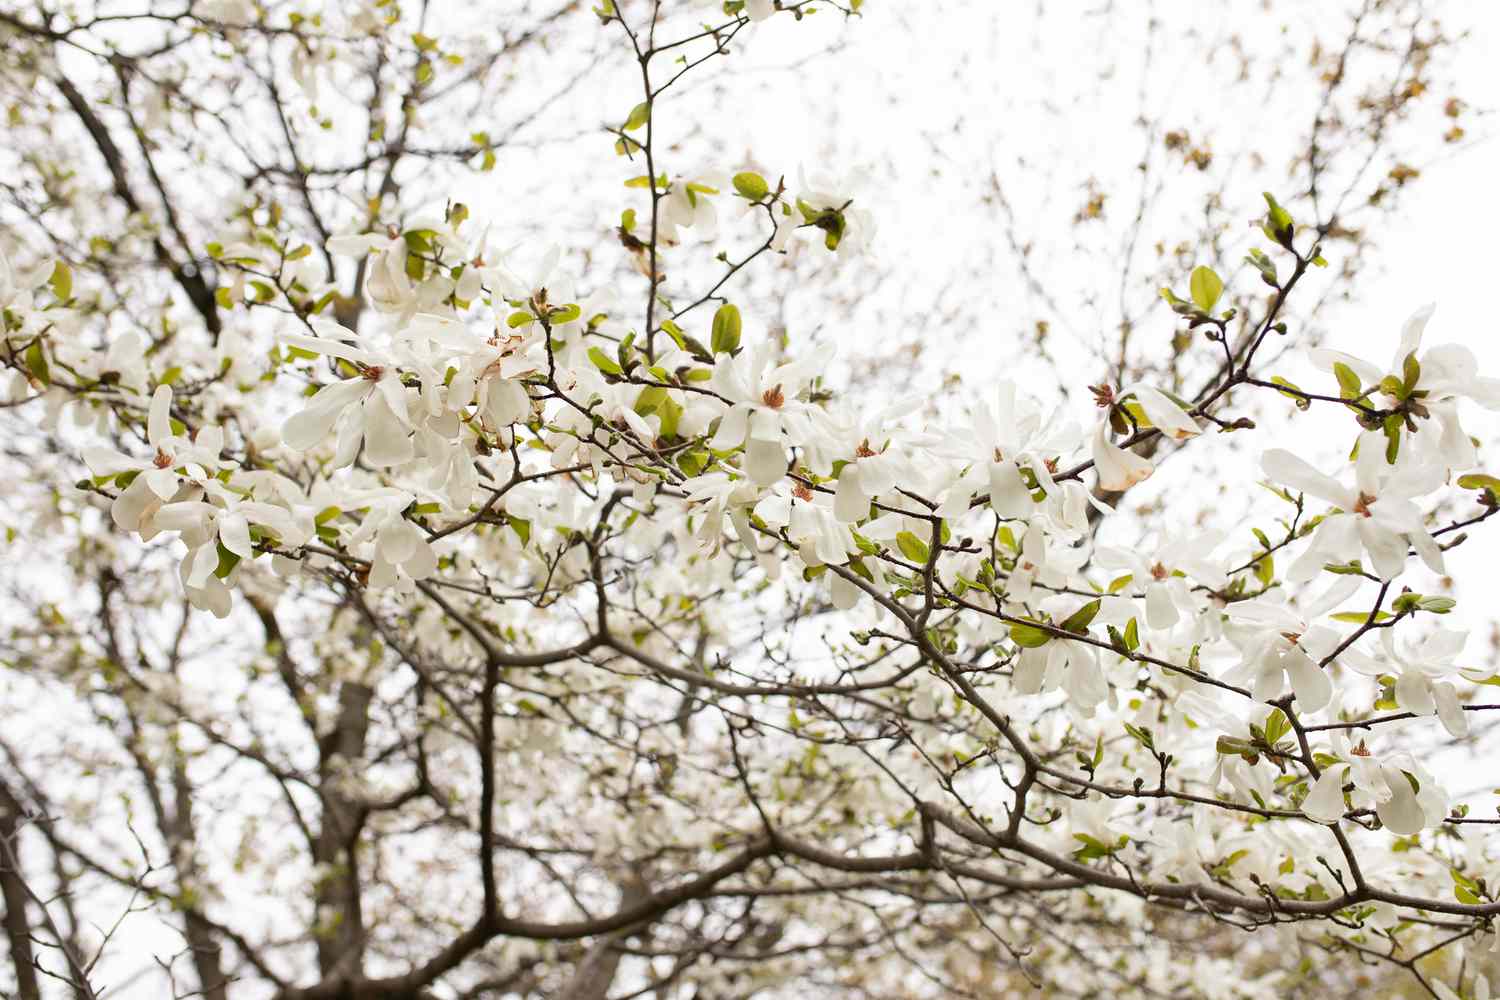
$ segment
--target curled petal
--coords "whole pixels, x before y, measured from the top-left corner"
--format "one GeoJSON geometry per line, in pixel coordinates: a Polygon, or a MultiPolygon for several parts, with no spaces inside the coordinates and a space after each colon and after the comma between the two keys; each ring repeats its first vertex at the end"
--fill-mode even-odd
{"type": "Polygon", "coordinates": [[[1107,423],[1100,423],[1093,438],[1092,454],[1100,488],[1113,491],[1124,491],[1148,478],[1154,470],[1152,463],[1139,455],[1115,445],[1109,440],[1107,423]]]}

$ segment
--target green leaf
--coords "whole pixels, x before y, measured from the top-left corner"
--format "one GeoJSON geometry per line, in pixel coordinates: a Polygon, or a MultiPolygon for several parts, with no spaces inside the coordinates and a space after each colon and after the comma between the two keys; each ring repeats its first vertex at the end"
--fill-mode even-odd
{"type": "MultiPolygon", "coordinates": [[[[1338,612],[1329,616],[1334,620],[1346,623],[1363,624],[1370,619],[1369,612],[1363,612],[1353,611],[1351,612],[1338,612]]],[[[1375,616],[1375,622],[1387,620],[1392,616],[1387,612],[1378,611],[1375,616]]]]}
{"type": "Polygon", "coordinates": [[[45,386],[50,386],[50,372],[48,363],[40,339],[33,341],[24,353],[23,357],[29,372],[34,378],[45,386]]]}
{"type": "Polygon", "coordinates": [[[507,521],[509,525],[515,533],[523,546],[528,545],[531,537],[531,524],[529,520],[507,515],[507,521]]]}
{"type": "Polygon", "coordinates": [[[738,348],[741,340],[741,319],[739,309],[731,303],[724,303],[715,313],[712,326],[711,349],[715,355],[723,353],[733,354],[738,348]]]}
{"type": "Polygon", "coordinates": [[[765,179],[757,173],[748,171],[735,174],[732,179],[733,186],[740,195],[753,202],[757,202],[764,198],[769,192],[769,187],[765,179]]]}
{"type": "Polygon", "coordinates": [[[634,107],[630,113],[623,127],[624,131],[632,131],[648,123],[650,112],[650,102],[642,102],[634,107]]]}
{"type": "Polygon", "coordinates": [[[1300,387],[1280,376],[1273,376],[1270,380],[1273,384],[1282,387],[1279,391],[1293,400],[1296,406],[1301,410],[1308,410],[1312,404],[1310,400],[1299,394],[1301,392],[1300,387]]]}
{"type": "Polygon", "coordinates": [[[1458,477],[1457,483],[1460,488],[1474,490],[1488,490],[1500,497],[1500,479],[1486,474],[1474,473],[1458,477]]]}
{"type": "Polygon", "coordinates": [[[600,371],[612,375],[620,375],[624,373],[622,367],[599,347],[590,347],[587,353],[589,358],[600,371]]]}
{"type": "Polygon", "coordinates": [[[1420,379],[1421,367],[1415,353],[1415,351],[1407,355],[1403,363],[1403,387],[1409,395],[1417,385],[1420,379]]]}
{"type": "Polygon", "coordinates": [[[49,279],[49,286],[58,302],[66,302],[72,297],[72,273],[68,264],[62,260],[58,260],[49,279]]]}
{"type": "Polygon", "coordinates": [[[909,560],[915,563],[925,565],[930,557],[930,547],[910,531],[902,531],[896,537],[897,545],[902,554],[909,560]]]}
{"type": "Polygon", "coordinates": [[[241,559],[239,555],[229,550],[220,542],[216,542],[218,562],[213,575],[222,580],[230,574],[241,559]]]}
{"type": "Polygon", "coordinates": [[[1274,557],[1266,555],[1256,561],[1253,568],[1257,580],[1264,586],[1269,587],[1274,579],[1275,569],[1274,557]]]}
{"type": "Polygon", "coordinates": [[[1060,627],[1067,631],[1077,634],[1085,634],[1090,624],[1100,609],[1101,602],[1098,598],[1081,607],[1061,623],[1060,627]]]}
{"type": "Polygon", "coordinates": [[[1209,312],[1222,295],[1223,283],[1215,271],[1206,266],[1198,266],[1192,271],[1190,279],[1190,293],[1194,302],[1205,312],[1209,312]]]}
{"type": "Polygon", "coordinates": [[[1179,298],[1170,288],[1164,287],[1159,290],[1161,296],[1178,315],[1190,316],[1198,312],[1194,304],[1179,298]]]}
{"type": "Polygon", "coordinates": [[[1399,452],[1400,438],[1403,422],[1401,414],[1392,414],[1385,419],[1383,426],[1383,431],[1387,441],[1385,457],[1388,465],[1392,465],[1396,463],[1399,452]]]}
{"type": "Polygon", "coordinates": [[[1348,366],[1341,362],[1334,362],[1334,373],[1339,384],[1341,397],[1345,399],[1354,399],[1360,397],[1362,390],[1361,381],[1358,375],[1348,366]]]}
{"type": "Polygon", "coordinates": [[[1291,731],[1291,724],[1280,708],[1273,710],[1267,718],[1263,727],[1264,733],[1267,743],[1274,746],[1281,738],[1291,731]]]}
{"type": "Polygon", "coordinates": [[[1015,645],[1024,648],[1038,648],[1044,645],[1053,638],[1051,634],[1034,625],[1022,623],[1013,623],[1010,627],[1010,638],[1015,645]]]}

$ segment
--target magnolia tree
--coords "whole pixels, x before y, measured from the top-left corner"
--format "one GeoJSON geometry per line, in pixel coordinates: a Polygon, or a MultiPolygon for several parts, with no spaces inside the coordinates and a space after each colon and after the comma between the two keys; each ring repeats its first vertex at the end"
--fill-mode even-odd
{"type": "Polygon", "coordinates": [[[922,996],[1246,996],[1360,988],[1392,968],[1430,997],[1486,999],[1495,932],[1495,823],[1449,798],[1485,713],[1493,668],[1466,660],[1444,559],[1500,507],[1461,418],[1464,407],[1500,408],[1500,389],[1462,345],[1423,345],[1424,307],[1365,358],[1313,349],[1320,377],[1294,385],[1270,364],[1300,344],[1295,301],[1348,278],[1326,260],[1333,220],[1303,226],[1273,197],[1234,196],[1256,236],[1240,267],[1182,267],[1155,322],[1171,380],[1063,378],[1091,391],[1093,408],[984,378],[942,403],[839,389],[828,349],[771,333],[736,289],[783,254],[810,268],[863,266],[882,201],[844,176],[679,162],[663,136],[683,79],[754,41],[762,22],[853,17],[859,0],[744,0],[514,9],[477,53],[390,2],[294,7],[219,0],[151,10],[0,12],[15,159],[0,266],[9,516],[16,564],[7,575],[0,876],[14,995],[327,998],[922,996]],[[505,106],[518,132],[552,100],[515,87],[516,76],[549,72],[554,27],[571,17],[632,70],[634,95],[612,94],[600,185],[626,194],[614,238],[635,272],[593,277],[592,249],[506,235],[524,200],[480,212],[426,185],[445,163],[485,173],[506,150],[501,135],[428,128],[505,106]],[[1198,530],[1198,475],[1172,456],[1223,443],[1258,459],[1256,525],[1237,535],[1198,530]],[[1140,545],[1109,544],[1112,499],[1177,469],[1140,545]],[[1297,414],[1285,436],[1256,427],[1262,400],[1297,414]]]}

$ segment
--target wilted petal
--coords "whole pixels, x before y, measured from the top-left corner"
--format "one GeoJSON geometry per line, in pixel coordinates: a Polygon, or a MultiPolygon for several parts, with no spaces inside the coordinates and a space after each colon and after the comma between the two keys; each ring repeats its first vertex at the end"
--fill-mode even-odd
{"type": "Polygon", "coordinates": [[[1154,470],[1152,463],[1139,455],[1116,446],[1109,440],[1107,423],[1101,423],[1096,430],[1093,440],[1092,455],[1100,487],[1107,490],[1124,491],[1149,477],[1154,470]]]}
{"type": "Polygon", "coordinates": [[[1163,392],[1150,386],[1137,385],[1130,388],[1151,424],[1175,440],[1182,440],[1200,433],[1200,429],[1192,416],[1163,392]]]}

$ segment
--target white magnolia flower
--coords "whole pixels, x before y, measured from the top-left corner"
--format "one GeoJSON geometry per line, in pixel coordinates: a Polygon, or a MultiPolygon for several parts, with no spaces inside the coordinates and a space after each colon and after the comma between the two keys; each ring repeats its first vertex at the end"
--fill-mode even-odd
{"type": "Polygon", "coordinates": [[[413,582],[425,579],[437,571],[437,556],[426,536],[418,526],[403,516],[405,510],[416,498],[408,492],[397,490],[380,490],[361,495],[356,501],[370,508],[359,525],[346,541],[350,548],[370,544],[372,555],[368,582],[371,587],[382,588],[396,586],[403,590],[409,588],[413,582]]]}
{"type": "Polygon", "coordinates": [[[220,565],[219,545],[241,559],[252,559],[255,554],[251,531],[252,524],[266,528],[286,545],[297,546],[306,541],[307,534],[288,510],[273,504],[243,499],[214,480],[204,483],[207,500],[179,500],[162,505],[153,518],[157,530],[178,531],[189,551],[183,562],[185,584],[192,588],[202,588],[220,565]]]}
{"type": "Polygon", "coordinates": [[[971,432],[953,454],[968,467],[943,495],[937,512],[945,518],[957,518],[966,513],[976,493],[987,492],[992,510],[1002,518],[1025,519],[1037,509],[1021,470],[1024,465],[1051,499],[1062,495],[1046,464],[1076,446],[1077,435],[1072,425],[1053,417],[1044,422],[1042,410],[1031,401],[1017,396],[1017,386],[1010,380],[999,381],[992,406],[982,404],[973,411],[971,432]]]}
{"type": "Polygon", "coordinates": [[[1319,662],[1336,648],[1340,640],[1339,632],[1326,626],[1310,624],[1309,620],[1285,605],[1266,598],[1231,603],[1226,612],[1233,621],[1250,624],[1251,628],[1234,630],[1229,636],[1240,646],[1241,660],[1225,677],[1230,683],[1249,683],[1253,698],[1268,703],[1283,695],[1285,681],[1289,680],[1300,710],[1310,712],[1321,710],[1332,696],[1332,683],[1319,662]]]}
{"type": "Polygon", "coordinates": [[[1091,645],[1063,639],[1053,639],[1041,647],[1022,648],[1014,664],[1012,681],[1018,694],[1035,694],[1059,689],[1065,692],[1070,702],[1085,715],[1092,715],[1094,709],[1110,697],[1110,688],[1099,661],[1098,650],[1091,645]]]}
{"type": "Polygon", "coordinates": [[[1160,546],[1151,555],[1140,549],[1122,549],[1100,545],[1095,552],[1095,560],[1101,567],[1128,570],[1131,577],[1131,590],[1143,595],[1146,624],[1154,629],[1172,628],[1184,615],[1193,620],[1207,609],[1207,599],[1193,593],[1189,581],[1194,580],[1216,589],[1223,587],[1228,581],[1221,567],[1210,556],[1225,538],[1222,531],[1198,533],[1185,533],[1182,539],[1160,546]]]}
{"type": "Polygon", "coordinates": [[[1447,812],[1447,796],[1433,776],[1408,757],[1382,760],[1375,757],[1363,744],[1352,746],[1342,732],[1335,734],[1333,750],[1339,762],[1326,766],[1301,806],[1303,813],[1320,823],[1335,823],[1345,814],[1343,785],[1352,782],[1351,803],[1355,809],[1374,808],[1382,823],[1395,834],[1409,836],[1441,823],[1447,812]]]}
{"type": "Polygon", "coordinates": [[[680,242],[679,229],[690,228],[705,241],[713,240],[718,235],[718,217],[713,199],[728,182],[726,177],[721,171],[711,171],[691,178],[679,177],[672,183],[668,192],[659,202],[658,237],[669,245],[680,242]]]}
{"type": "Polygon", "coordinates": [[[1475,463],[1475,454],[1472,442],[1459,423],[1455,400],[1468,398],[1491,410],[1500,409],[1500,379],[1480,376],[1478,361],[1471,350],[1459,344],[1441,344],[1419,354],[1422,336],[1436,305],[1429,304],[1416,311],[1405,323],[1401,339],[1387,371],[1383,372],[1375,365],[1345,353],[1326,349],[1308,352],[1314,362],[1331,370],[1337,362],[1344,364],[1360,378],[1363,387],[1380,386],[1370,398],[1373,404],[1386,408],[1396,408],[1403,400],[1389,390],[1399,386],[1418,404],[1410,411],[1420,418],[1424,412],[1441,428],[1437,440],[1442,456],[1450,468],[1467,468],[1475,463]],[[1408,357],[1416,363],[1418,377],[1414,386],[1405,387],[1408,357]]]}
{"type": "Polygon", "coordinates": [[[1346,561],[1361,550],[1368,554],[1375,574],[1388,581],[1402,571],[1410,545],[1434,572],[1444,573],[1442,552],[1424,526],[1422,512],[1411,500],[1429,493],[1443,483],[1443,468],[1411,460],[1391,466],[1385,460],[1385,438],[1377,432],[1361,433],[1354,486],[1348,486],[1316,470],[1299,457],[1279,448],[1264,453],[1261,466],[1270,480],[1335,505],[1340,510],[1326,515],[1315,531],[1311,545],[1286,573],[1290,582],[1304,582],[1313,578],[1326,563],[1346,561]]]}
{"type": "Polygon", "coordinates": [[[1419,643],[1398,644],[1393,630],[1387,629],[1380,633],[1380,652],[1374,655],[1352,648],[1343,655],[1342,661],[1361,673],[1371,676],[1391,673],[1397,675],[1394,690],[1397,703],[1404,710],[1420,716],[1437,715],[1450,734],[1459,738],[1468,735],[1468,721],[1453,683],[1439,679],[1456,673],[1461,669],[1454,661],[1463,651],[1468,633],[1439,628],[1419,643]]]}
{"type": "Polygon", "coordinates": [[[910,484],[921,478],[914,453],[937,442],[935,438],[905,434],[893,424],[919,407],[922,400],[913,398],[899,401],[890,407],[864,415],[858,415],[843,435],[845,440],[854,443],[852,449],[843,451],[843,455],[853,454],[838,472],[834,511],[839,520],[852,524],[867,518],[871,501],[903,484],[910,484]]]}
{"type": "Polygon", "coordinates": [[[172,433],[170,413],[174,397],[172,388],[165,384],[157,387],[150,400],[147,423],[147,439],[154,452],[151,458],[139,459],[102,446],[84,448],[84,458],[92,473],[99,477],[137,473],[129,484],[111,504],[111,515],[116,524],[124,530],[142,530],[143,537],[149,539],[156,531],[149,526],[151,514],[176,496],[183,482],[202,482],[219,469],[234,464],[220,460],[223,443],[222,429],[216,424],[203,427],[193,440],[172,433]]]}
{"type": "Polygon", "coordinates": [[[779,251],[785,248],[794,234],[814,230],[821,233],[825,245],[842,255],[852,255],[867,247],[873,239],[875,224],[873,215],[863,207],[857,196],[866,183],[865,171],[856,171],[842,177],[824,173],[800,174],[801,188],[795,199],[796,209],[779,222],[772,248],[779,251]]]}
{"type": "Polygon", "coordinates": [[[363,442],[365,458],[375,468],[400,465],[413,458],[412,424],[407,405],[407,391],[402,383],[400,370],[365,350],[341,342],[359,339],[357,334],[335,323],[315,318],[311,321],[320,336],[283,335],[283,339],[294,346],[351,362],[360,367],[360,375],[325,385],[312,397],[304,409],[287,420],[282,429],[282,441],[293,450],[305,451],[320,445],[344,415],[335,462],[335,468],[352,464],[363,442]]]}
{"type": "Polygon", "coordinates": [[[848,526],[837,519],[833,510],[834,498],[826,493],[815,493],[800,486],[789,488],[781,484],[766,493],[753,509],[753,513],[773,529],[786,529],[787,537],[798,547],[801,558],[809,566],[845,563],[851,554],[858,552],[858,547],[848,526]]]}
{"type": "Polygon", "coordinates": [[[713,388],[731,403],[709,445],[716,450],[727,450],[744,445],[744,471],[757,486],[770,486],[787,472],[786,445],[798,446],[833,436],[821,411],[795,398],[816,373],[807,361],[773,365],[774,344],[768,340],[733,357],[723,353],[717,357],[712,382],[713,388]]]}

